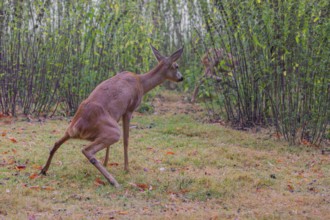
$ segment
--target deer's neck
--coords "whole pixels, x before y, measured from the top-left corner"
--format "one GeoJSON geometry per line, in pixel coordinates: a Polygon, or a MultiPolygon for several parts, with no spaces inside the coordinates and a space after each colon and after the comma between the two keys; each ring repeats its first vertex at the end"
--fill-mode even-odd
{"type": "Polygon", "coordinates": [[[143,88],[144,94],[151,90],[165,81],[165,77],[163,73],[165,71],[164,66],[161,62],[157,66],[148,72],[140,76],[141,83],[143,88]]]}

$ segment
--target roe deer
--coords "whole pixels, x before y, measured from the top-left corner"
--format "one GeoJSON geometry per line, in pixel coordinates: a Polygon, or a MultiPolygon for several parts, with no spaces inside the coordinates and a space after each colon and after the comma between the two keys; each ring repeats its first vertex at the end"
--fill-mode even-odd
{"type": "Polygon", "coordinates": [[[118,122],[122,117],[123,127],[124,155],[124,169],[128,172],[128,150],[129,128],[130,121],[132,114],[141,102],[143,95],[166,80],[171,80],[177,82],[183,81],[183,76],[179,71],[177,61],[181,56],[183,52],[183,48],[178,50],[169,57],[162,56],[159,51],[150,45],[154,55],[159,62],[153,69],[146,73],[141,75],[126,71],[120,73],[100,83],[89,96],[88,98],[81,103],[76,113],[62,138],[56,142],[50,152],[47,162],[41,171],[41,174],[45,175],[50,165],[52,159],[55,153],[62,144],[71,138],[90,140],[92,142],[81,151],[93,165],[100,171],[110,184],[116,187],[120,186],[116,180],[95,157],[95,154],[102,149],[107,148],[105,163],[107,163],[109,146],[117,142],[120,138],[121,133],[118,122]]]}
{"type": "Polygon", "coordinates": [[[227,74],[232,71],[238,63],[236,59],[230,54],[232,53],[226,53],[224,49],[222,48],[211,48],[204,54],[201,60],[202,63],[204,67],[204,72],[203,76],[199,79],[195,86],[191,100],[192,103],[194,103],[198,94],[199,90],[199,88],[204,82],[206,78],[211,78],[217,81],[217,82],[221,82],[222,78],[220,77],[219,73],[225,73],[227,74]]]}

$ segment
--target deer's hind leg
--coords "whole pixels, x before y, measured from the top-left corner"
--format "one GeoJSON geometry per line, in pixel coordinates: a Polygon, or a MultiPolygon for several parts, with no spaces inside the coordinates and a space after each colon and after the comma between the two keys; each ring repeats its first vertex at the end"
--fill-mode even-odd
{"type": "Polygon", "coordinates": [[[106,169],[95,157],[95,154],[99,151],[105,148],[109,148],[109,146],[117,142],[120,138],[120,130],[117,123],[115,124],[110,125],[112,126],[107,126],[100,129],[100,131],[102,131],[94,141],[81,151],[87,158],[102,174],[108,181],[111,185],[113,185],[118,188],[120,186],[116,180],[106,169]]]}
{"type": "Polygon", "coordinates": [[[47,161],[45,165],[42,169],[40,173],[40,174],[45,175],[48,170],[51,163],[53,157],[55,153],[63,143],[67,141],[67,140],[71,138],[70,137],[68,133],[65,133],[65,134],[61,139],[56,142],[51,150],[47,161]]]}

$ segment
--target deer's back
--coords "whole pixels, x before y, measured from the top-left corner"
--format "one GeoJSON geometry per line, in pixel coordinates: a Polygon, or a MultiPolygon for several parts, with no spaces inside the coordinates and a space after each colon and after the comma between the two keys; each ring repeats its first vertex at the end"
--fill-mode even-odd
{"type": "Polygon", "coordinates": [[[141,85],[140,80],[137,74],[129,72],[122,72],[109,79],[106,80],[97,86],[87,99],[86,102],[95,102],[102,106],[117,122],[121,116],[127,112],[133,112],[139,105],[142,99],[143,94],[143,90],[141,85]]]}

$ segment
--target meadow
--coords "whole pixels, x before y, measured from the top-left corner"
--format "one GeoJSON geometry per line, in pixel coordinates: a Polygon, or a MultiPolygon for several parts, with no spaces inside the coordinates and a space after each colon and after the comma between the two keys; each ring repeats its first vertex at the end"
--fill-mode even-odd
{"type": "MultiPolygon", "coordinates": [[[[103,177],[88,161],[80,151],[89,142],[78,140],[70,140],[63,145],[55,155],[47,176],[38,175],[48,156],[49,151],[56,140],[60,138],[68,125],[70,118],[42,119],[33,119],[4,117],[0,119],[0,219],[180,219],[330,219],[330,156],[322,153],[320,149],[310,146],[289,146],[270,129],[263,129],[259,132],[233,130],[221,122],[211,123],[206,120],[203,107],[185,102],[183,97],[169,93],[157,96],[153,102],[155,109],[153,113],[135,113],[130,130],[129,153],[130,173],[125,173],[123,167],[123,145],[122,140],[111,147],[108,168],[121,185],[121,189],[117,189],[109,185],[103,177]]],[[[101,162],[104,158],[105,150],[96,155],[101,162]]]]}

